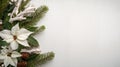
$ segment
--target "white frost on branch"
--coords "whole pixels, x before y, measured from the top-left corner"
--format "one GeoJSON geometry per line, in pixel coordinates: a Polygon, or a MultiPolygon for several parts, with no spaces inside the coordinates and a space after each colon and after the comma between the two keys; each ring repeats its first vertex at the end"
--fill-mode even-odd
{"type": "Polygon", "coordinates": [[[19,17],[20,16],[31,16],[29,15],[35,12],[35,7],[34,7],[31,5],[30,5],[26,8],[25,9],[22,13],[21,11],[17,16],[19,17]]]}
{"type": "MultiPolygon", "coordinates": [[[[20,6],[22,2],[22,0],[18,0],[16,3],[16,7],[14,8],[12,13],[8,14],[10,15],[10,19],[9,22],[11,22],[11,23],[15,21],[20,21],[25,20],[27,16],[31,16],[31,14],[35,12],[36,8],[34,6],[30,5],[25,8],[25,10],[24,10],[19,13],[18,14],[19,10],[18,12],[20,6]],[[16,16],[14,16],[15,13],[16,16]]],[[[24,0],[24,1],[25,1],[26,0],[24,0]]]]}
{"type": "Polygon", "coordinates": [[[18,20],[21,21],[27,19],[25,17],[21,16],[19,17],[10,18],[9,22],[13,23],[11,22],[16,21],[18,20]]]}
{"type": "Polygon", "coordinates": [[[23,52],[34,53],[38,54],[41,53],[40,47],[36,47],[38,48],[26,49],[22,49],[21,52],[23,52]]]}
{"type": "Polygon", "coordinates": [[[19,11],[18,11],[20,6],[22,2],[22,0],[19,0],[15,2],[15,7],[12,12],[10,16],[10,17],[14,17],[13,16],[15,13],[17,15],[19,11]]]}

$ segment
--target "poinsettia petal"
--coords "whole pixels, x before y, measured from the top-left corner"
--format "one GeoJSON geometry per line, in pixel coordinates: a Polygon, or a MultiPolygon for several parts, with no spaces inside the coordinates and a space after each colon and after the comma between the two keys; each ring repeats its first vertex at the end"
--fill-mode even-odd
{"type": "Polygon", "coordinates": [[[6,57],[4,60],[4,63],[5,67],[6,67],[10,64],[11,65],[16,66],[14,62],[11,57],[7,56],[6,57]]]}
{"type": "Polygon", "coordinates": [[[8,43],[12,42],[14,39],[12,38],[8,38],[10,39],[4,39],[4,41],[6,41],[8,43]]]}
{"type": "Polygon", "coordinates": [[[16,50],[18,47],[18,43],[15,41],[14,41],[10,43],[11,48],[14,50],[16,50]]]}
{"type": "Polygon", "coordinates": [[[10,30],[5,30],[1,31],[2,33],[7,34],[11,34],[10,30]]]}
{"type": "Polygon", "coordinates": [[[18,43],[24,46],[29,47],[29,45],[27,41],[28,40],[16,40],[18,43]]]}
{"type": "Polygon", "coordinates": [[[15,51],[13,51],[11,55],[12,58],[16,58],[21,56],[21,54],[15,51]]]}
{"type": "Polygon", "coordinates": [[[21,28],[17,33],[17,38],[20,40],[26,40],[30,34],[34,33],[27,30],[28,29],[21,28]]]}
{"type": "Polygon", "coordinates": [[[17,58],[12,58],[12,59],[14,62],[15,63],[15,67],[17,67],[17,62],[18,64],[17,58]]]}
{"type": "Polygon", "coordinates": [[[10,61],[8,57],[6,56],[5,55],[4,63],[5,67],[7,67],[9,65],[9,61],[10,61]]]}
{"type": "Polygon", "coordinates": [[[12,33],[8,30],[4,30],[0,32],[0,37],[4,39],[5,41],[10,42],[12,41],[13,37],[11,34],[12,33]]]}
{"type": "Polygon", "coordinates": [[[1,54],[0,53],[0,58],[1,60],[5,59],[5,55],[1,54]]]}
{"type": "Polygon", "coordinates": [[[12,27],[11,31],[12,35],[16,35],[17,33],[17,31],[21,30],[19,28],[19,24],[16,24],[16,25],[12,27]]]}
{"type": "Polygon", "coordinates": [[[1,54],[5,55],[10,51],[8,49],[4,48],[1,50],[1,54]]]}

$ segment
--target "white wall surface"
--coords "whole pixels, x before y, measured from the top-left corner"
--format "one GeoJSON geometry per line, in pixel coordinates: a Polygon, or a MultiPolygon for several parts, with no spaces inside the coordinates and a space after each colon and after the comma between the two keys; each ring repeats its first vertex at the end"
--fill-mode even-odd
{"type": "Polygon", "coordinates": [[[40,21],[38,25],[44,25],[48,28],[42,33],[41,33],[35,37],[39,40],[41,47],[41,51],[44,52],[50,51],[54,51],[56,56],[55,57],[53,61],[48,62],[48,63],[41,66],[42,67],[120,67],[120,0],[32,0],[32,2],[35,6],[39,7],[37,6],[44,4],[48,6],[49,8],[49,10],[45,17],[40,21]]]}

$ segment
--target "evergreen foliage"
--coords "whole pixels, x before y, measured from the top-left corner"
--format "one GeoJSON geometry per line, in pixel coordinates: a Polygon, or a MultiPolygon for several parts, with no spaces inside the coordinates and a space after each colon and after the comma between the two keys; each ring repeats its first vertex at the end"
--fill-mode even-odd
{"type": "Polygon", "coordinates": [[[29,0],[24,1],[26,2],[22,1],[21,7],[20,5],[19,11],[23,11],[24,10],[26,5],[31,1],[29,0]]]}
{"type": "Polygon", "coordinates": [[[46,29],[47,28],[43,25],[39,27],[38,27],[33,34],[34,35],[38,34],[46,29]]]}
{"type": "Polygon", "coordinates": [[[28,39],[27,39],[30,46],[33,47],[38,47],[39,45],[38,41],[33,37],[31,36],[30,35],[28,39]]]}
{"type": "Polygon", "coordinates": [[[36,25],[36,24],[45,14],[48,10],[48,7],[44,5],[42,6],[41,6],[38,8],[37,9],[35,12],[36,13],[33,13],[31,17],[26,17],[28,18],[24,21],[21,21],[25,23],[25,27],[32,26],[36,25]]]}
{"type": "Polygon", "coordinates": [[[2,16],[2,14],[8,5],[9,4],[9,0],[0,0],[0,19],[2,16]]]}
{"type": "MultiPolygon", "coordinates": [[[[20,28],[24,28],[28,30],[29,31],[33,32],[27,39],[28,42],[30,46],[29,48],[24,46],[20,44],[19,45],[18,49],[15,50],[18,51],[20,53],[22,49],[26,49],[24,48],[30,49],[34,48],[39,47],[39,41],[38,43],[37,39],[34,38],[34,35],[39,34],[37,33],[42,32],[44,31],[46,27],[44,25],[40,26],[35,26],[40,19],[42,19],[42,18],[46,13],[48,11],[48,7],[44,5],[43,5],[36,9],[34,13],[31,14],[31,16],[26,16],[26,19],[25,20],[17,21],[13,21],[12,23],[9,21],[11,17],[9,16],[10,12],[11,14],[12,12],[16,6],[16,4],[14,3],[10,4],[11,2],[11,0],[0,0],[0,22],[2,19],[2,30],[11,30],[13,26],[14,26],[19,23],[20,28]]],[[[37,66],[42,64],[54,58],[54,53],[52,52],[48,52],[46,53],[40,54],[30,53],[30,57],[26,60],[24,60],[20,58],[18,58],[18,61],[27,61],[27,67],[37,67],[37,66]]],[[[21,2],[20,6],[18,10],[18,14],[19,13],[27,8],[24,7],[31,1],[29,0],[24,1],[22,0],[22,4],[21,2]]],[[[1,46],[2,46],[11,45],[5,41],[0,37],[0,50],[2,49],[1,46]]],[[[14,67],[11,65],[7,66],[10,67],[14,67]]]]}
{"type": "MultiPolygon", "coordinates": [[[[28,66],[26,67],[35,67],[37,64],[37,66],[43,64],[49,60],[53,59],[54,57],[54,53],[52,52],[49,52],[45,53],[42,54],[36,55],[37,56],[33,58],[35,59],[30,59],[28,62],[28,66]]],[[[35,56],[35,55],[34,54],[34,56],[35,56]]]]}

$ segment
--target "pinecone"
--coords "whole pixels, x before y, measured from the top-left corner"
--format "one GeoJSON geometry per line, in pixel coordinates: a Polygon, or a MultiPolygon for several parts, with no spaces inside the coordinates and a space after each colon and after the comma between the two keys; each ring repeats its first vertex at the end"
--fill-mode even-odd
{"type": "Polygon", "coordinates": [[[23,52],[20,54],[22,54],[21,58],[24,60],[27,60],[29,58],[30,54],[27,52],[23,52]]]}
{"type": "Polygon", "coordinates": [[[27,67],[27,62],[25,61],[20,61],[22,62],[18,62],[17,67],[27,67]]]}

